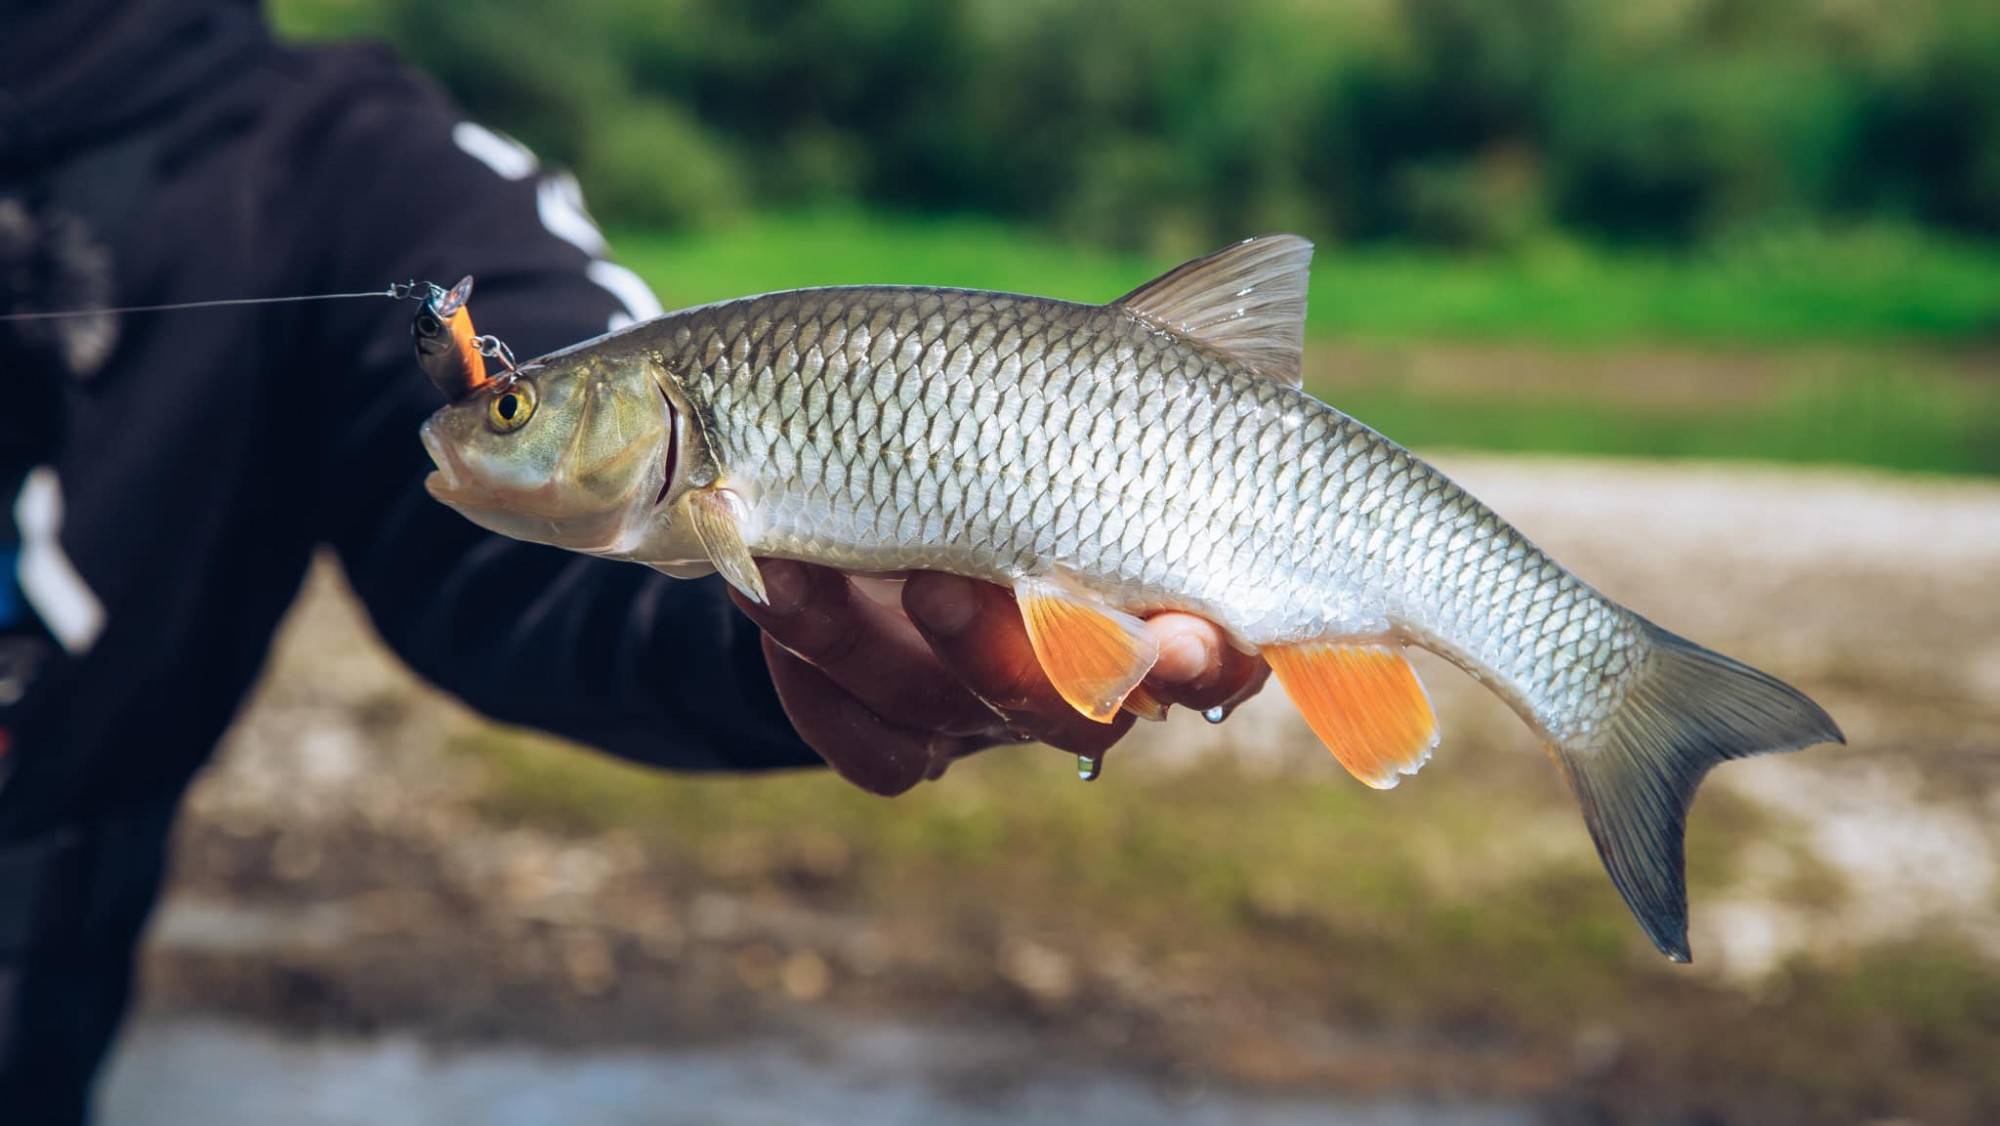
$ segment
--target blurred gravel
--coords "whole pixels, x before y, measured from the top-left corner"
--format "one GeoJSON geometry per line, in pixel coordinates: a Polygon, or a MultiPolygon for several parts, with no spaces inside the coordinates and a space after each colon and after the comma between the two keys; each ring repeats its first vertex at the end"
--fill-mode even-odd
{"type": "MultiPolygon", "coordinates": [[[[1210,1060],[1236,1080],[1524,1092],[1616,1060],[1617,1044],[1581,1028],[1573,1058],[1503,1058],[1473,1042],[1405,1052],[1232,1006],[1174,966],[1145,966],[1113,942],[1088,959],[1027,934],[1000,933],[976,943],[822,903],[709,887],[701,876],[780,869],[800,888],[839,879],[854,861],[838,836],[813,837],[782,858],[721,839],[677,867],[617,831],[584,840],[484,820],[471,806],[480,764],[445,748],[484,722],[415,680],[381,650],[333,567],[317,567],[257,692],[190,800],[173,892],[154,927],[147,974],[153,1017],[209,1009],[348,1033],[411,1026],[443,1039],[500,1037],[566,1046],[627,1038],[686,1047],[733,1035],[769,1035],[831,997],[848,1012],[954,996],[1035,1024],[1062,1014],[1093,1052],[1139,1043],[1210,1060]],[[1199,994],[1215,1027],[1191,1031],[1162,1023],[1176,999],[1199,994]]],[[[2000,960],[2000,538],[2000,485],[1843,472],[1449,456],[1437,462],[1588,580],[1656,621],[1804,686],[1842,721],[1851,745],[1730,765],[1711,782],[1755,803],[1797,837],[1842,886],[1810,905],[1785,896],[1802,878],[1792,851],[1752,852],[1728,893],[1704,899],[1696,919],[1697,972],[1751,988],[1793,956],[1941,932],[1961,936],[2000,960]]],[[[1215,727],[1190,714],[1140,729],[1109,770],[1173,771],[1221,755],[1249,770],[1284,772],[1322,755],[1277,691],[1215,727]]],[[[1449,770],[1455,741],[1540,753],[1515,716],[1452,669],[1426,662],[1447,738],[1434,770],[1449,770]]],[[[1282,921],[1303,893],[1276,877],[1251,909],[1282,921]]],[[[1516,855],[1542,834],[1558,849],[1576,847],[1573,823],[1520,826],[1516,855]]]]}

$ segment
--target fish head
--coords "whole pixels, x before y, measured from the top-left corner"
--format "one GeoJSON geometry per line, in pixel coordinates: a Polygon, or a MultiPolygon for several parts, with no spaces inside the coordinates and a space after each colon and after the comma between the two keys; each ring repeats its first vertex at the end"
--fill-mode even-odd
{"type": "Polygon", "coordinates": [[[676,417],[646,357],[581,349],[551,356],[496,377],[436,412],[424,425],[420,436],[436,467],[425,481],[431,495],[481,526],[510,537],[590,553],[617,553],[642,532],[653,510],[664,501],[671,479],[676,417]]]}

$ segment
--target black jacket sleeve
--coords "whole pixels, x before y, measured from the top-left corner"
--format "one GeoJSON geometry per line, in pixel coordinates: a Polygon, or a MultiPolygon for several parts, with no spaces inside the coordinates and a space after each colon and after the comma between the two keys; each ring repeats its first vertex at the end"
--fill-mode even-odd
{"type": "MultiPolygon", "coordinates": [[[[818,762],[794,733],[775,698],[753,626],[730,606],[719,580],[676,581],[634,564],[600,560],[497,537],[430,499],[421,483],[431,466],[417,439],[419,425],[442,401],[414,364],[409,331],[414,305],[383,300],[329,303],[314,315],[305,348],[334,362],[313,364],[327,381],[316,485],[321,525],[383,638],[419,673],[495,719],[541,728],[643,762],[683,769],[750,769],[818,762]]],[[[465,273],[477,278],[471,311],[479,331],[500,336],[524,359],[604,332],[651,298],[605,261],[570,182],[534,165],[532,156],[463,121],[429,84],[377,59],[385,74],[346,93],[303,157],[301,213],[323,217],[300,245],[301,270],[333,289],[363,289],[413,277],[450,284],[465,273]]]]}

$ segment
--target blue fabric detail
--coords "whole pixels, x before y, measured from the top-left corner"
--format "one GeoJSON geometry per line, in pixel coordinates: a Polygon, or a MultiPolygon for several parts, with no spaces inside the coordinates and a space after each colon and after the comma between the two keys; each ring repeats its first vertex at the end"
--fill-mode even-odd
{"type": "Polygon", "coordinates": [[[19,624],[25,616],[25,607],[18,584],[18,565],[19,551],[17,547],[9,546],[0,549],[0,581],[0,629],[7,629],[19,624]]]}

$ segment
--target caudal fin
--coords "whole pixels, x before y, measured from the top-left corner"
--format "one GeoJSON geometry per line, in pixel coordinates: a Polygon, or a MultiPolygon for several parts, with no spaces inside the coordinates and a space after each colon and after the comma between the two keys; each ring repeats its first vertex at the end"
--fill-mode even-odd
{"type": "Polygon", "coordinates": [[[1689,961],[1683,846],[1686,811],[1703,776],[1720,761],[1846,740],[1829,715],[1803,694],[1772,677],[1647,623],[1653,650],[1647,669],[1608,723],[1586,737],[1555,746],[1555,755],[1582,807],[1591,836],[1610,877],[1643,928],[1661,952],[1679,963],[1689,961]]]}

